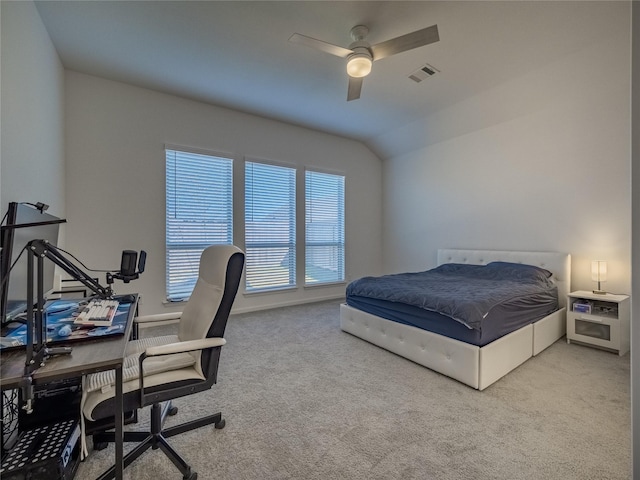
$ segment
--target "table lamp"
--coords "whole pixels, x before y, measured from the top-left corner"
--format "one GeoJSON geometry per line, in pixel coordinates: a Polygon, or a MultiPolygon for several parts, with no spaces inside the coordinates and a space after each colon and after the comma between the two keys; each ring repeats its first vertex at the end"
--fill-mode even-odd
{"type": "Polygon", "coordinates": [[[591,273],[592,281],[597,282],[597,290],[593,290],[593,294],[606,294],[606,291],[601,290],[601,282],[607,282],[607,261],[592,261],[591,266],[591,273]]]}

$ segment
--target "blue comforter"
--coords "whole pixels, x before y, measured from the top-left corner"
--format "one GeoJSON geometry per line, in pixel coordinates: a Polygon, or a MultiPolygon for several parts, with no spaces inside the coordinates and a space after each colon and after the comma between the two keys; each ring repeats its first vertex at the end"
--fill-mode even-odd
{"type": "Polygon", "coordinates": [[[488,315],[492,308],[502,304],[527,297],[548,299],[554,297],[557,304],[557,288],[551,279],[551,272],[534,266],[504,262],[493,262],[485,266],[462,264],[444,264],[429,271],[388,275],[377,277],[365,277],[352,282],[347,287],[347,298],[353,296],[374,298],[411,305],[442,314],[452,318],[470,328],[480,330],[482,319],[488,315]]]}

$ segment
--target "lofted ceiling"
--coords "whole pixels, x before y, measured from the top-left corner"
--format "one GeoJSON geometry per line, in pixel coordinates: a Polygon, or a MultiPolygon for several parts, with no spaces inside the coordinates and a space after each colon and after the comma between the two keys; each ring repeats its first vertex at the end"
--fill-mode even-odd
{"type": "Polygon", "coordinates": [[[611,2],[577,1],[520,1],[504,2],[482,1],[255,1],[37,1],[36,6],[65,68],[132,84],[356,139],[368,144],[383,135],[493,87],[558,60],[612,34],[600,20],[610,15],[611,2]],[[360,99],[347,103],[346,60],[287,40],[295,32],[347,48],[351,42],[350,29],[359,23],[369,27],[368,41],[373,44],[437,23],[441,41],[374,62],[372,74],[365,78],[360,99]],[[440,72],[418,84],[407,77],[427,62],[440,72]]]}

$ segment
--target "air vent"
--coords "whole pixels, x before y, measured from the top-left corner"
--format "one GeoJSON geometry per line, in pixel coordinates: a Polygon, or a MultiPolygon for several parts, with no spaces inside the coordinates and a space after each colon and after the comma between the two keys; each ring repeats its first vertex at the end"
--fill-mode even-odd
{"type": "Polygon", "coordinates": [[[409,78],[417,83],[418,83],[434,75],[440,71],[432,66],[428,64],[424,64],[423,66],[409,75],[409,78]]]}

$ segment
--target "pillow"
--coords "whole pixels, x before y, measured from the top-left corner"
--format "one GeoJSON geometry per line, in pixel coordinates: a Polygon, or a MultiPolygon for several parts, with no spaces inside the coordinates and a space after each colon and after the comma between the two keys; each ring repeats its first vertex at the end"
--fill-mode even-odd
{"type": "Polygon", "coordinates": [[[541,281],[546,282],[552,276],[552,272],[540,267],[526,264],[497,261],[489,263],[486,267],[493,272],[498,274],[504,278],[522,280],[541,281]]]}
{"type": "Polygon", "coordinates": [[[473,273],[480,269],[485,267],[482,265],[472,264],[450,263],[446,263],[438,266],[430,270],[432,272],[436,272],[450,274],[448,273],[457,274],[462,274],[473,273]]]}

